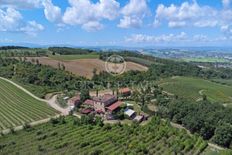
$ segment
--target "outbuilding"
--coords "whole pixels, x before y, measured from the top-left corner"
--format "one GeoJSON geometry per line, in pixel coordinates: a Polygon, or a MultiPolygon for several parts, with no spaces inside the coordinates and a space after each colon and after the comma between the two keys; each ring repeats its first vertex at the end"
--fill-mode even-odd
{"type": "Polygon", "coordinates": [[[124,113],[126,115],[130,118],[132,119],[136,116],[136,112],[134,110],[130,109],[126,109],[124,113]]]}
{"type": "Polygon", "coordinates": [[[80,96],[78,95],[76,96],[75,96],[68,100],[68,103],[67,103],[69,107],[74,107],[80,104],[80,96]]]}
{"type": "Polygon", "coordinates": [[[131,95],[131,90],[128,88],[121,88],[120,90],[119,88],[119,92],[123,97],[127,97],[131,95]]]}
{"type": "Polygon", "coordinates": [[[112,112],[119,108],[123,103],[124,102],[118,101],[114,103],[108,107],[106,108],[111,112],[112,112]]]}
{"type": "Polygon", "coordinates": [[[145,116],[139,115],[135,117],[134,120],[134,121],[139,122],[139,123],[143,121],[144,117],[145,116]]]}

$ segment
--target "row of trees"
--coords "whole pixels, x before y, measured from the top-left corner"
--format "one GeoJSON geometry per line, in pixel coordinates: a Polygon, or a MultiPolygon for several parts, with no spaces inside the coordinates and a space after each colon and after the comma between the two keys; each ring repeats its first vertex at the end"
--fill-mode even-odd
{"type": "Polygon", "coordinates": [[[18,46],[2,46],[1,45],[0,50],[4,50],[17,49],[30,49],[28,47],[18,46]]]}
{"type": "Polygon", "coordinates": [[[47,52],[49,52],[45,49],[12,49],[10,50],[0,50],[0,56],[5,57],[34,57],[47,56],[47,52]]]}
{"type": "Polygon", "coordinates": [[[88,54],[94,52],[93,50],[85,49],[78,48],[62,47],[49,47],[48,50],[52,52],[54,56],[55,53],[62,55],[66,55],[79,54],[88,54]]]}

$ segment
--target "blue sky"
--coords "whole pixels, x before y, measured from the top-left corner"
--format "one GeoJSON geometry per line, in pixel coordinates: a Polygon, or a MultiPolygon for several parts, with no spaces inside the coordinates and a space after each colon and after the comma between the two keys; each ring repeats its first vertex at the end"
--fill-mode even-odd
{"type": "Polygon", "coordinates": [[[232,0],[164,0],[73,0],[0,0],[0,43],[7,43],[11,44],[18,43],[31,43],[44,45],[57,44],[66,44],[78,46],[150,46],[154,47],[159,46],[230,46],[232,39],[232,0]]]}

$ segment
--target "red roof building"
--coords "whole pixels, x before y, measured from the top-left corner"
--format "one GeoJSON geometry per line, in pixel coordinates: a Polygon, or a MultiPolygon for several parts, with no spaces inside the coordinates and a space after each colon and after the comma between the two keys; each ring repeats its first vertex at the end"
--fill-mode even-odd
{"type": "Polygon", "coordinates": [[[128,88],[121,88],[120,90],[119,88],[119,93],[124,96],[130,96],[131,94],[131,90],[128,88]]]}
{"type": "Polygon", "coordinates": [[[89,108],[85,109],[84,109],[80,112],[83,114],[88,114],[92,112],[93,110],[89,108]]]}
{"type": "Polygon", "coordinates": [[[84,103],[85,105],[94,106],[94,101],[89,99],[87,99],[84,103]]]}
{"type": "Polygon", "coordinates": [[[117,97],[113,95],[109,94],[104,94],[103,96],[97,97],[93,97],[93,101],[97,102],[101,102],[102,103],[106,106],[107,106],[117,101],[117,97]]]}
{"type": "Polygon", "coordinates": [[[94,103],[94,107],[95,111],[102,110],[100,111],[106,112],[106,107],[107,107],[116,102],[117,101],[117,97],[113,95],[107,94],[104,95],[99,97],[94,97],[93,99],[94,103]]]}
{"type": "Polygon", "coordinates": [[[80,104],[80,96],[78,95],[76,96],[75,96],[68,100],[68,105],[71,106],[75,106],[79,104],[80,104]]]}
{"type": "Polygon", "coordinates": [[[95,111],[99,114],[103,114],[105,113],[101,110],[100,110],[95,111]]]}
{"type": "Polygon", "coordinates": [[[113,111],[120,107],[123,103],[124,102],[118,101],[114,103],[108,107],[107,108],[108,110],[112,112],[113,111]]]}

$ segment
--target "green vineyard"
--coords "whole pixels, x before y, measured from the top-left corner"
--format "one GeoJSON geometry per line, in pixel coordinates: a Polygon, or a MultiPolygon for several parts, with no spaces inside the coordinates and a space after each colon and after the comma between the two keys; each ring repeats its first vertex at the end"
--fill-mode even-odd
{"type": "Polygon", "coordinates": [[[203,97],[202,96],[202,95],[206,95],[209,100],[213,102],[230,103],[232,102],[232,87],[213,82],[206,80],[196,78],[184,77],[175,77],[171,78],[165,79],[160,82],[160,86],[164,88],[164,90],[184,98],[193,100],[195,101],[203,97]]]}
{"type": "Polygon", "coordinates": [[[51,122],[36,127],[23,130],[6,136],[0,137],[0,150],[1,154],[52,154],[50,155],[59,154],[72,154],[76,155],[93,154],[106,154],[104,155],[113,154],[147,154],[168,155],[177,153],[186,154],[201,154],[207,147],[207,142],[203,141],[200,137],[194,135],[190,137],[185,131],[171,127],[169,123],[162,121],[158,118],[154,117],[152,119],[147,125],[141,126],[137,124],[127,125],[122,125],[118,124],[112,125],[107,124],[103,126],[97,125],[92,125],[76,124],[77,118],[71,117],[71,116],[64,119],[59,119],[55,124],[51,122]]]}
{"type": "Polygon", "coordinates": [[[0,130],[2,130],[13,127],[21,125],[25,123],[36,121],[50,117],[55,115],[56,111],[51,108],[43,102],[37,100],[10,83],[2,79],[0,79],[0,109],[0,130]]]}

